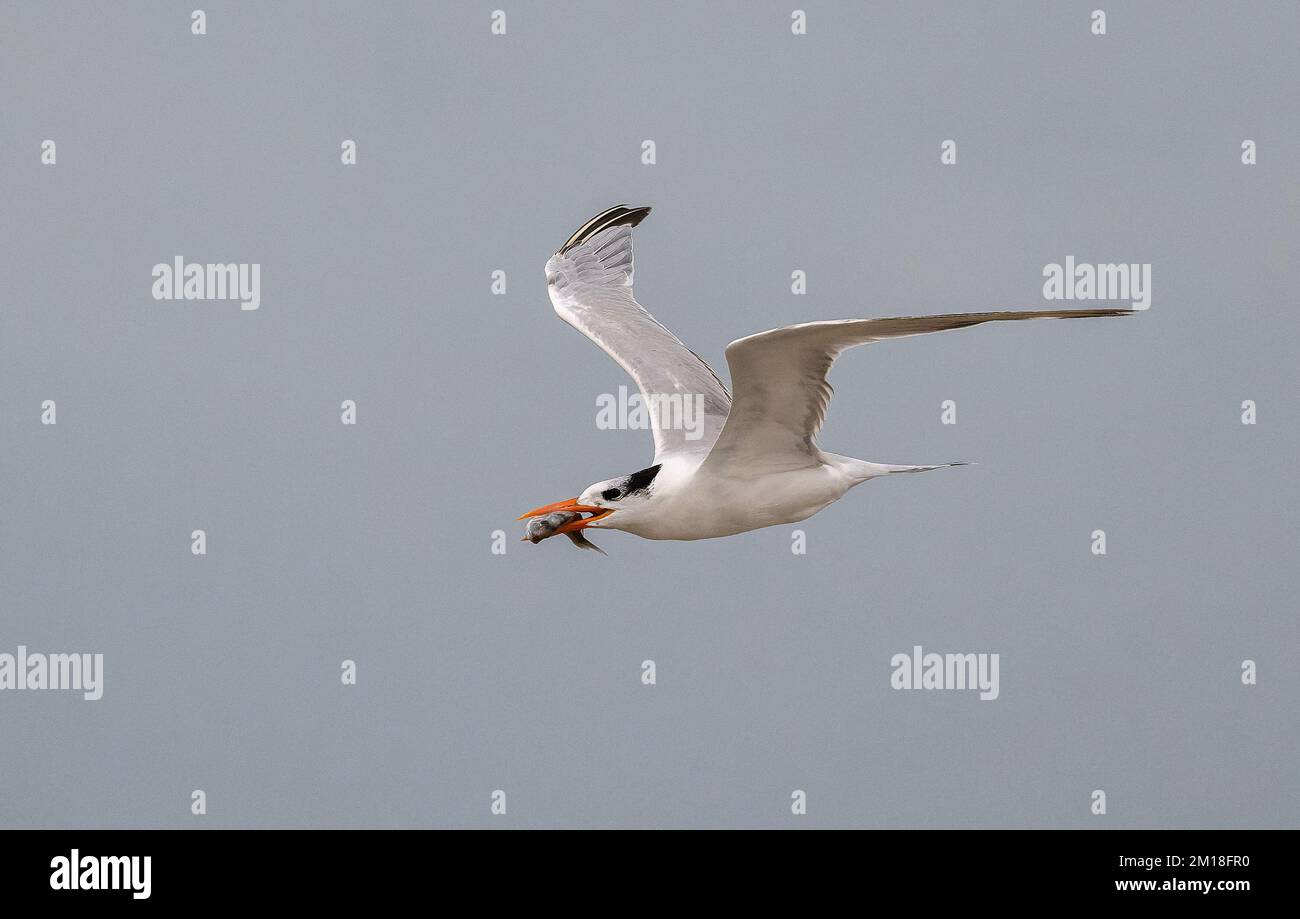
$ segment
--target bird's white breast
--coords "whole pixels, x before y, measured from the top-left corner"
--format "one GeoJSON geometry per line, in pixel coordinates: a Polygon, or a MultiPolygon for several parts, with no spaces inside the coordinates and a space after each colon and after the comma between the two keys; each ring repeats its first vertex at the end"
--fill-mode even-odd
{"type": "Polygon", "coordinates": [[[648,539],[691,540],[727,536],[769,526],[792,523],[806,519],[841,497],[855,482],[834,466],[821,464],[795,470],[763,473],[747,478],[722,478],[704,475],[690,475],[657,495],[651,507],[625,521],[610,520],[611,526],[648,539]]]}

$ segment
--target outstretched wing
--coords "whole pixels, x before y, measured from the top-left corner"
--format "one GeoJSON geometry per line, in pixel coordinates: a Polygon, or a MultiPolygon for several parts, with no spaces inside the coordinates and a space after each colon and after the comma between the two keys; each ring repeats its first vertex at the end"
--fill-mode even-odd
{"type": "Polygon", "coordinates": [[[711,367],[640,306],[633,296],[632,230],[650,211],[650,207],[627,208],[619,205],[596,216],[577,230],[546,265],[549,294],[557,315],[601,348],[631,375],[639,388],[649,414],[655,443],[655,464],[682,453],[706,455],[721,431],[731,406],[731,397],[711,367]]]}
{"type": "Polygon", "coordinates": [[[991,312],[931,316],[811,322],[767,331],[733,341],[726,350],[734,394],[730,415],[701,471],[717,472],[724,469],[732,476],[812,466],[819,462],[816,440],[833,391],[826,377],[838,354],[850,348],[877,341],[965,327],[993,321],[1116,316],[1132,313],[1126,309],[1092,309],[1071,311],[991,312]]]}

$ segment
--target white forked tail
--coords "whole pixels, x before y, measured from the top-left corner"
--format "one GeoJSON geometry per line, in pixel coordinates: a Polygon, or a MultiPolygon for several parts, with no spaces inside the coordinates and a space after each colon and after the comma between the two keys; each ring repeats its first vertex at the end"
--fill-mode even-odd
{"type": "Polygon", "coordinates": [[[956,462],[932,465],[904,465],[875,463],[844,457],[834,457],[843,471],[855,480],[854,485],[872,478],[898,473],[913,473],[973,464],[968,462],[956,462]]]}

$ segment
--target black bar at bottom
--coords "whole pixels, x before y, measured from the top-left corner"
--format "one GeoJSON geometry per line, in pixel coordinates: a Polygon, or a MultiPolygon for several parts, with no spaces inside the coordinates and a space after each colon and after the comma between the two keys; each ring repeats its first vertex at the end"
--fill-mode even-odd
{"type": "Polygon", "coordinates": [[[1292,831],[1048,831],[678,832],[572,832],[211,830],[207,831],[18,830],[0,834],[0,883],[7,906],[30,900],[90,907],[111,901],[203,906],[288,902],[337,908],[352,903],[373,906],[391,897],[471,889],[497,897],[531,892],[543,902],[567,889],[572,896],[624,894],[629,904],[663,895],[687,882],[719,895],[760,895],[773,887],[808,885],[822,893],[850,888],[863,904],[912,900],[920,894],[928,905],[968,901],[974,890],[984,903],[1077,902],[1232,906],[1285,896],[1290,882],[1281,879],[1297,840],[1292,831]]]}

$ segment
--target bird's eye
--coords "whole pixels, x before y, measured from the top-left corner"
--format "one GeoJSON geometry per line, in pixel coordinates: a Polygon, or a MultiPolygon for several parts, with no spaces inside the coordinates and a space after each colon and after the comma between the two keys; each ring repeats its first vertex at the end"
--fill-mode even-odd
{"type": "Polygon", "coordinates": [[[602,492],[602,499],[609,501],[616,500],[619,496],[620,493],[618,489],[608,489],[602,492]]]}

